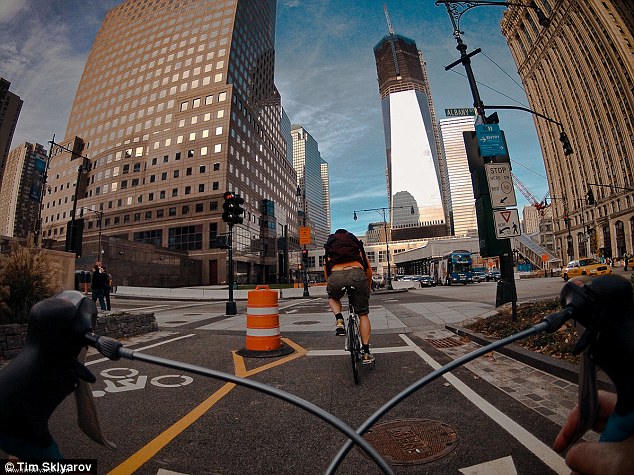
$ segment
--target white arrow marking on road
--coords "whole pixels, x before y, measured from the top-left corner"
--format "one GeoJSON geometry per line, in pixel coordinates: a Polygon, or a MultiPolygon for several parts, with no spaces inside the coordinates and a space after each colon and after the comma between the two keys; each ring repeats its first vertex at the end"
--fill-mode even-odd
{"type": "Polygon", "coordinates": [[[144,388],[147,382],[147,376],[139,376],[136,383],[133,378],[129,378],[117,380],[116,381],[104,380],[106,386],[105,391],[111,393],[115,393],[128,391],[142,389],[144,388]]]}
{"type": "Polygon", "coordinates": [[[511,456],[506,457],[476,465],[460,469],[459,472],[465,475],[517,475],[517,471],[511,456]]]}

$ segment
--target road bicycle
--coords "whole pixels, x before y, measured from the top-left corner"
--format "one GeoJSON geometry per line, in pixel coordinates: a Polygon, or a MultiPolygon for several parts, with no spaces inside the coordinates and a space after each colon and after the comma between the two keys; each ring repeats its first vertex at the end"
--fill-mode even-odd
{"type": "Polygon", "coordinates": [[[87,346],[92,346],[107,358],[136,360],[222,380],[253,389],[285,401],[318,417],[344,434],[348,439],[328,468],[327,473],[334,473],[351,448],[356,444],[374,461],[383,474],[393,474],[392,468],[362,436],[390,410],[415,392],[444,374],[474,359],[520,339],[542,332],[554,332],[570,319],[576,320],[585,330],[576,345],[575,352],[584,354],[579,389],[580,418],[575,439],[579,438],[592,427],[597,414],[597,401],[595,363],[599,365],[615,384],[617,403],[600,441],[621,441],[634,434],[634,305],[631,283],[619,276],[608,275],[592,279],[572,280],[564,285],[559,299],[564,310],[549,315],[541,322],[523,331],[475,350],[428,374],[392,398],[367,419],[356,431],[328,412],[309,402],[277,388],[239,376],[142,353],[125,347],[118,340],[93,333],[97,312],[94,302],[75,291],[66,291],[36,304],[30,311],[27,340],[23,349],[6,368],[0,371],[0,449],[23,460],[53,459],[62,457],[48,429],[49,418],[58,405],[73,391],[76,395],[79,427],[94,441],[111,448],[116,447],[102,435],[90,387],[86,384],[97,380],[83,363],[87,346]]]}
{"type": "MultiPolygon", "coordinates": [[[[363,354],[359,323],[359,316],[350,301],[352,294],[354,291],[354,287],[349,286],[345,288],[349,301],[349,312],[346,324],[346,332],[345,351],[350,351],[352,370],[355,383],[360,385],[361,381],[361,369],[363,365],[363,354]]],[[[372,362],[372,368],[375,364],[375,361],[372,362]]]]}

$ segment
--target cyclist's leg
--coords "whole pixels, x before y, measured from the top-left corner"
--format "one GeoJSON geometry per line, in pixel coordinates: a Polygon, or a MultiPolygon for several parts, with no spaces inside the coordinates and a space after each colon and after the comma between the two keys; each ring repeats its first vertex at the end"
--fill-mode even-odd
{"type": "Polygon", "coordinates": [[[361,339],[364,346],[367,345],[369,346],[370,340],[371,331],[371,327],[370,320],[368,314],[359,315],[359,323],[361,339]]]}
{"type": "Polygon", "coordinates": [[[342,313],[342,306],[341,299],[345,292],[343,289],[345,283],[341,281],[341,272],[332,272],[328,279],[327,289],[329,306],[335,317],[337,324],[337,328],[335,333],[337,336],[341,336],[345,335],[344,321],[342,313]]]}

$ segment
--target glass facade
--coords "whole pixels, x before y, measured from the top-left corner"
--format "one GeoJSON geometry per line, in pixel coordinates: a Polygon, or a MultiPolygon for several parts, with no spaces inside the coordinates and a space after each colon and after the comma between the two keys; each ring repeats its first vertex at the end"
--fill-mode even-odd
{"type": "MultiPolygon", "coordinates": [[[[244,235],[260,234],[262,200],[275,202],[278,222],[289,227],[289,233],[297,235],[296,173],[288,159],[287,143],[282,130],[281,98],[274,83],[275,0],[154,0],[127,0],[108,12],[93,44],[76,95],[66,132],[67,142],[77,135],[85,141],[83,153],[90,163],[81,179],[86,189],[77,195],[82,206],[103,210],[110,224],[103,229],[104,234],[114,234],[132,239],[149,231],[160,231],[162,246],[186,250],[196,258],[222,261],[215,276],[204,277],[205,281],[224,280],[224,252],[211,248],[208,233],[170,231],[192,226],[216,224],[226,231],[217,204],[225,190],[237,192],[245,199],[244,235]],[[209,213],[195,213],[201,207],[209,209],[209,213]]],[[[78,163],[71,163],[71,155],[60,153],[52,159],[48,183],[63,192],[53,193],[46,205],[45,234],[63,236],[71,208],[78,163]]],[[[266,260],[238,252],[233,256],[255,275],[264,273],[251,268],[256,265],[276,265],[276,259],[266,260]]]]}

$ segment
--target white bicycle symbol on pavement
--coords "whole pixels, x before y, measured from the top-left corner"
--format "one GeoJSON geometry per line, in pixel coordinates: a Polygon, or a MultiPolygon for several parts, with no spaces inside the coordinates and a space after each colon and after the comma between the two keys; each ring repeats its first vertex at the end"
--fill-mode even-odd
{"type": "MultiPolygon", "coordinates": [[[[97,390],[93,391],[93,397],[102,397],[109,393],[116,393],[128,391],[144,389],[148,381],[148,376],[140,375],[138,370],[130,368],[110,368],[100,372],[104,380],[105,386],[104,390],[97,390]]],[[[154,377],[150,380],[150,384],[158,387],[167,388],[174,388],[188,385],[194,380],[190,376],[182,375],[163,375],[154,377]]]]}

